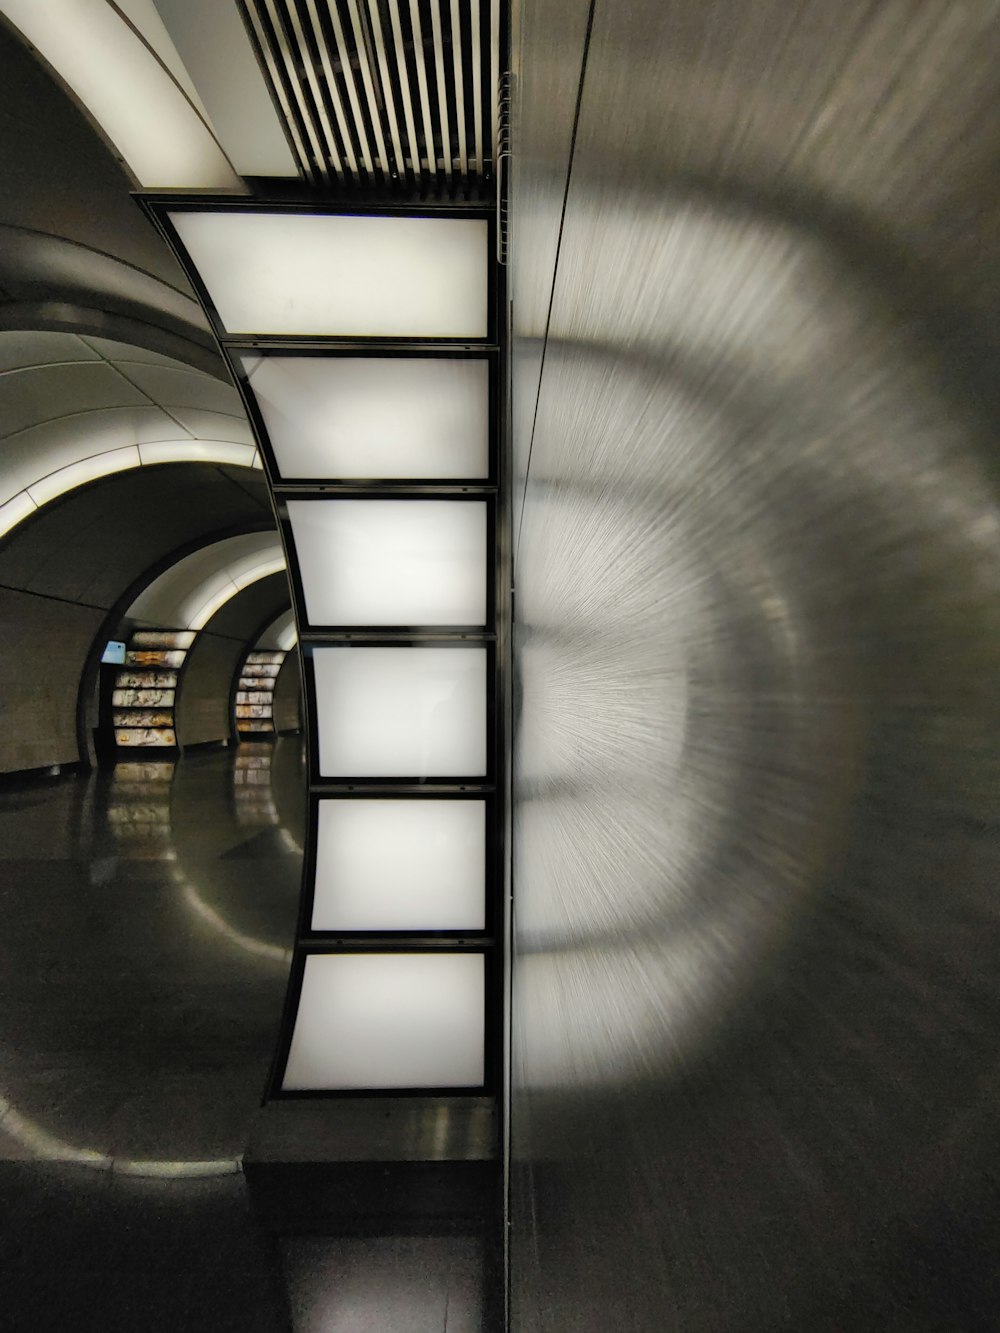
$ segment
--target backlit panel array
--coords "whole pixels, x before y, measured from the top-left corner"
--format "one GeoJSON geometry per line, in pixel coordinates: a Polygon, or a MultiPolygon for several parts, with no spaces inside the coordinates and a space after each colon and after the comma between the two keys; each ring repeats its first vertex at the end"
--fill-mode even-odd
{"type": "Polygon", "coordinates": [[[179,677],[195,635],[192,631],[162,630],[134,631],[129,641],[124,663],[115,674],[112,696],[112,720],[116,745],[122,749],[145,748],[174,748],[177,744],[175,725],[175,704],[179,677]]]}
{"type": "Polygon", "coordinates": [[[253,650],[247,653],[237,678],[234,699],[235,726],[238,740],[257,740],[272,737],[274,733],[273,702],[276,681],[286,654],[280,650],[253,650]]]}
{"type": "MultiPolygon", "coordinates": [[[[365,215],[193,204],[165,208],[244,394],[274,493],[287,555],[307,689],[311,796],[302,914],[274,1092],[285,1094],[379,1090],[480,1091],[490,1083],[496,813],[495,605],[496,537],[495,393],[490,222],[471,210],[365,215]]],[[[239,682],[251,708],[249,676],[239,682]]]]}

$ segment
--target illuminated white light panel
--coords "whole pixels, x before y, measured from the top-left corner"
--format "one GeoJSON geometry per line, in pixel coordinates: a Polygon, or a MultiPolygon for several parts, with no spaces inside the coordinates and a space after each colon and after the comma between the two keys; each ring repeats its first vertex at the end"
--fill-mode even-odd
{"type": "Polygon", "coordinates": [[[297,1014],[282,1089],[307,1090],[478,1087],[484,1083],[484,955],[480,953],[362,953],[307,956],[297,1014]]]}
{"type": "Polygon", "coordinates": [[[483,359],[268,356],[244,355],[241,359],[267,430],[282,479],[424,479],[487,478],[489,471],[489,364],[483,359]]]}
{"type": "Polygon", "coordinates": [[[329,777],[456,777],[483,778],[486,774],[486,721],[487,657],[485,648],[317,647],[313,651],[320,774],[329,777]]]}
{"type": "Polygon", "coordinates": [[[309,621],[312,625],[393,626],[484,625],[486,617],[486,563],[487,507],[484,501],[410,500],[357,500],[288,500],[287,505],[309,621]]]}
{"type": "Polygon", "coordinates": [[[174,212],[169,215],[204,284],[226,330],[231,333],[294,334],[369,337],[486,337],[488,329],[487,223],[477,219],[348,216],[229,210],[222,212],[174,212]]]}
{"type": "Polygon", "coordinates": [[[312,929],[342,931],[419,930],[482,930],[485,925],[486,808],[483,800],[395,799],[329,799],[320,801],[312,929]]]}

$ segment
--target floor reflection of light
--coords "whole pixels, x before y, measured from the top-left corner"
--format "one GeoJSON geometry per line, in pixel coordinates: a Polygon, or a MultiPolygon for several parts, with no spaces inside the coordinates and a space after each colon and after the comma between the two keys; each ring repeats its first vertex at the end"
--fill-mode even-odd
{"type": "Polygon", "coordinates": [[[286,827],[282,826],[279,831],[279,835],[287,850],[292,853],[302,855],[303,851],[302,845],[286,827]]]}
{"type": "Polygon", "coordinates": [[[0,1129],[28,1148],[36,1158],[71,1163],[99,1171],[108,1171],[134,1177],[165,1179],[183,1179],[206,1178],[242,1172],[242,1161],[238,1157],[188,1161],[178,1160],[136,1159],[100,1153],[91,1149],[76,1147],[49,1133],[16,1109],[8,1099],[0,1095],[0,1129]]]}
{"type": "MultiPolygon", "coordinates": [[[[114,771],[106,818],[115,840],[130,859],[153,859],[172,863],[171,874],[181,889],[182,902],[209,928],[246,953],[285,966],[291,965],[292,950],[253,937],[235,927],[204,899],[200,891],[180,867],[173,839],[171,801],[175,762],[134,762],[118,763],[114,771]]],[[[277,827],[279,839],[290,853],[302,855],[302,846],[281,823],[271,790],[271,743],[264,748],[236,755],[233,777],[237,822],[243,826],[277,827]]]]}
{"type": "Polygon", "coordinates": [[[256,938],[238,930],[227,921],[201,897],[196,887],[175,867],[174,874],[182,889],[182,900],[200,919],[235,945],[250,954],[289,966],[292,959],[291,950],[256,938]]]}
{"type": "Polygon", "coordinates": [[[242,741],[233,766],[233,792],[237,823],[244,827],[276,827],[281,841],[289,852],[299,855],[303,853],[302,845],[282,822],[273,794],[273,744],[269,742],[242,741]]]}
{"type": "Polygon", "coordinates": [[[240,826],[259,827],[276,826],[280,824],[280,818],[273,795],[271,766],[272,758],[270,742],[263,751],[259,743],[242,741],[233,766],[233,785],[234,803],[237,822],[240,826]]]}
{"type": "Polygon", "coordinates": [[[170,796],[176,761],[127,761],[116,764],[112,773],[105,816],[109,831],[121,854],[131,860],[152,861],[175,861],[176,853],[171,843],[170,796]]]}
{"type": "MultiPolygon", "coordinates": [[[[170,798],[176,762],[134,761],[118,763],[113,770],[106,813],[107,826],[120,854],[130,860],[171,861],[171,875],[181,887],[183,902],[208,926],[247,953],[286,966],[291,965],[292,951],[250,936],[236,929],[204,901],[195,885],[186,878],[177,863],[177,852],[171,844],[170,798]]],[[[16,1140],[36,1158],[82,1166],[93,1170],[146,1179],[183,1180],[216,1177],[240,1172],[243,1164],[239,1156],[199,1160],[145,1159],[103,1153],[66,1142],[23,1114],[8,1098],[0,1094],[0,1131],[16,1140]]],[[[284,829],[279,830],[288,849],[301,852],[301,848],[284,829]]]]}
{"type": "Polygon", "coordinates": [[[294,1333],[325,1333],[329,1330],[478,1329],[486,1326],[484,1317],[485,1253],[480,1236],[454,1234],[433,1236],[405,1235],[355,1237],[300,1235],[283,1237],[279,1250],[287,1286],[294,1333]]]}

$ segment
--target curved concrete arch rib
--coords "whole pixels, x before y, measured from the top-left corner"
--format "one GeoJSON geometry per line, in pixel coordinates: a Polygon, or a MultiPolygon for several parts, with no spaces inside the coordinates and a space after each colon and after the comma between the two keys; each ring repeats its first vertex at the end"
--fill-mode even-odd
{"type": "Polygon", "coordinates": [[[225,603],[249,585],[285,569],[284,553],[273,530],[234,536],[204,547],[186,556],[154,579],[132,603],[127,613],[130,620],[171,628],[201,630],[225,603]]]}
{"type": "Polygon", "coordinates": [[[155,352],[114,341],[69,332],[0,330],[0,538],[51,500],[81,485],[129,468],[189,461],[252,467],[261,465],[236,389],[210,375],[155,352]]]}
{"type": "Polygon", "coordinates": [[[263,650],[271,649],[288,652],[297,644],[298,638],[293,608],[290,607],[261,633],[253,645],[254,649],[263,650]]]}

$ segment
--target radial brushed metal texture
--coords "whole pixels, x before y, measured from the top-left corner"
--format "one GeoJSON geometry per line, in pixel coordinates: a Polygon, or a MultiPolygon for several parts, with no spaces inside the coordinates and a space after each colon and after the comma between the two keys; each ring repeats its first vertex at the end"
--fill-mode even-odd
{"type": "Polygon", "coordinates": [[[994,1328],[999,1317],[1000,1159],[992,1126],[1000,1076],[1000,484],[994,312],[1000,286],[998,57],[1000,9],[995,3],[639,0],[628,6],[595,0],[585,35],[578,4],[526,3],[515,146],[528,167],[515,176],[512,241],[514,307],[516,673],[511,1311],[514,1330],[809,1330],[994,1328]],[[538,34],[553,102],[531,85],[532,33],[538,34]],[[542,41],[564,18],[572,41],[542,41]]]}

